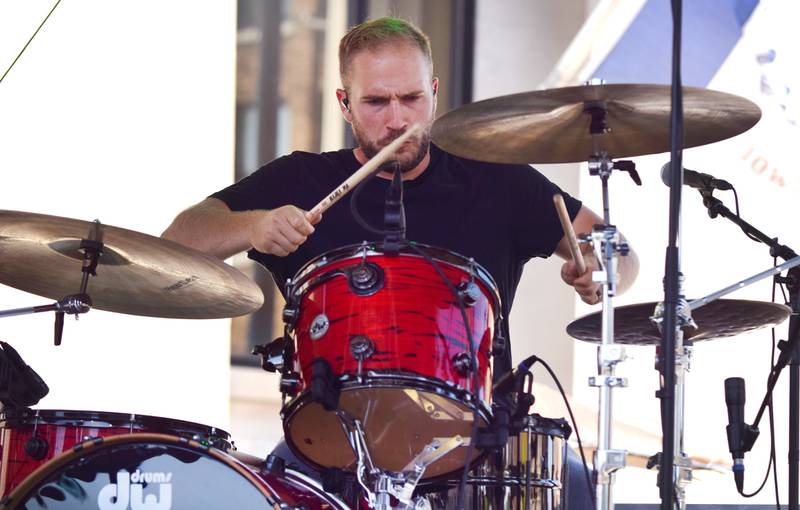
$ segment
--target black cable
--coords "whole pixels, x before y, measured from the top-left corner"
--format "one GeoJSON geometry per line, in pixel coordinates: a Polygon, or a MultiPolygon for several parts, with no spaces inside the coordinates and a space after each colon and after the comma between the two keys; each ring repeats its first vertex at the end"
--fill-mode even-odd
{"type": "MultiPolygon", "coordinates": [[[[778,484],[777,459],[775,441],[775,434],[773,402],[771,397],[768,404],[771,445],[772,466],[777,510],[781,510],[778,484]]],[[[770,373],[774,371],[777,346],[776,331],[776,327],[771,327],[771,335],[772,345],[770,363],[771,368],[770,373]]],[[[771,300],[774,304],[776,295],[775,289],[776,287],[776,279],[773,277],[773,282],[771,300]]],[[[785,304],[787,301],[783,284],[778,284],[778,287],[781,289],[785,304]]],[[[778,257],[776,255],[773,259],[773,266],[776,266],[778,257]]]]}
{"type": "Polygon", "coordinates": [[[381,236],[385,236],[388,232],[385,230],[377,228],[369,224],[360,214],[357,207],[357,200],[363,188],[379,173],[384,170],[386,164],[380,166],[371,173],[363,180],[359,183],[353,191],[350,202],[350,206],[351,214],[359,225],[366,230],[374,234],[381,236]]]}
{"type": "Polygon", "coordinates": [[[563,399],[571,420],[578,444],[579,450],[583,464],[585,477],[593,503],[596,504],[596,496],[590,473],[583,446],[580,436],[577,423],[572,410],[567,396],[559,380],[552,369],[545,361],[538,357],[532,356],[533,360],[543,365],[555,383],[563,399]]]}
{"type": "Polygon", "coordinates": [[[8,68],[0,79],[0,83],[1,83],[13,67],[24,52],[45,23],[58,5],[60,4],[61,0],[57,0],[55,4],[44,19],[36,30],[24,46],[8,68]]]}
{"type": "MultiPolygon", "coordinates": [[[[731,186],[731,191],[733,192],[735,201],[736,215],[737,218],[741,219],[740,214],[738,194],[735,187],[731,186]]],[[[762,241],[754,236],[750,233],[743,229],[742,229],[745,234],[748,238],[752,240],[760,243],[762,241]]]]}
{"type": "MultiPolygon", "coordinates": [[[[768,419],[770,430],[770,457],[768,463],[768,467],[764,478],[759,488],[749,494],[744,492],[743,490],[739,492],[742,497],[747,498],[752,498],[761,492],[766,485],[771,472],[775,482],[775,491],[777,507],[780,510],[779,496],[777,482],[777,469],[776,450],[773,403],[771,394],[767,404],[768,415],[768,419]]],[[[772,348],[770,359],[770,374],[774,374],[775,368],[776,336],[775,327],[771,328],[772,348]]],[[[774,278],[771,293],[771,302],[775,302],[777,282],[774,278]]],[[[777,257],[773,257],[773,267],[777,266],[777,257]]],[[[738,215],[738,201],[737,203],[737,217],[738,215]]]]}

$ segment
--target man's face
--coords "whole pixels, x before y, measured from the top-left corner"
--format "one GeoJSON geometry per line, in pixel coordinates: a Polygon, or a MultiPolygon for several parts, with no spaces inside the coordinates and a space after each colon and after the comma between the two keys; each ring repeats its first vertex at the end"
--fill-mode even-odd
{"type": "Polygon", "coordinates": [[[419,123],[422,128],[421,133],[408,140],[393,157],[400,165],[401,171],[406,172],[415,168],[427,156],[430,140],[430,132],[434,117],[436,104],[434,91],[439,83],[431,77],[430,67],[420,50],[406,43],[383,44],[376,49],[362,50],[352,58],[349,68],[349,88],[347,96],[351,112],[350,117],[356,142],[369,159],[413,125],[419,123]]]}

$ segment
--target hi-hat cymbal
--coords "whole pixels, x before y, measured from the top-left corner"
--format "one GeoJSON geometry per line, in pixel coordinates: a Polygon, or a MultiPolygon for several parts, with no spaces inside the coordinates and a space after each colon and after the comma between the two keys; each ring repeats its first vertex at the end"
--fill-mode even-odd
{"type": "MultiPolygon", "coordinates": [[[[791,314],[791,308],[781,304],[746,300],[718,299],[692,311],[692,316],[698,327],[697,329],[685,329],[683,338],[693,342],[734,336],[781,323],[791,314]]],[[[650,317],[654,314],[657,303],[653,302],[618,307],[614,308],[614,342],[621,344],[660,345],[662,336],[657,327],[651,322],[650,317]]],[[[567,326],[567,333],[575,339],[599,344],[602,340],[601,312],[597,312],[575,320],[567,326]]]]}
{"type": "MultiPolygon", "coordinates": [[[[489,162],[529,164],[584,162],[594,153],[590,131],[590,115],[583,111],[588,104],[604,104],[607,132],[597,137],[598,150],[604,150],[614,159],[666,152],[669,148],[671,99],[670,86],[639,84],[608,84],[568,87],[514,94],[468,104],[444,115],[433,124],[432,141],[447,151],[462,157],[489,162]]],[[[751,128],[761,118],[761,111],[755,103],[736,95],[699,88],[683,87],[684,115],[684,149],[730,138],[751,128]]]]}
{"type": "MultiPolygon", "coordinates": [[[[263,294],[256,284],[239,271],[219,260],[173,242],[133,231],[107,225],[101,225],[103,248],[95,276],[90,277],[87,290],[94,308],[128,314],[172,318],[221,318],[242,315],[258,309],[263,303],[263,294]]],[[[94,223],[60,217],[14,211],[0,211],[0,283],[38,295],[57,300],[80,292],[83,254],[79,250],[81,239],[87,239],[94,223]]]]}

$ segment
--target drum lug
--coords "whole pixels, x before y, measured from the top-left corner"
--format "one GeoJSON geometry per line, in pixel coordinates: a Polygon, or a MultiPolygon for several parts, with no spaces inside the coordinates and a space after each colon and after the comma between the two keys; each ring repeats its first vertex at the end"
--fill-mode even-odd
{"type": "Polygon", "coordinates": [[[374,342],[372,342],[366,335],[356,335],[350,338],[349,349],[352,356],[357,360],[362,361],[370,357],[374,354],[375,350],[374,342]]]}
{"type": "Polygon", "coordinates": [[[458,288],[458,294],[465,306],[472,307],[477,303],[481,296],[480,287],[473,281],[465,281],[460,284],[458,288]]]}
{"type": "Polygon", "coordinates": [[[362,262],[355,266],[346,270],[348,283],[350,290],[355,294],[361,296],[368,296],[376,293],[384,286],[384,270],[373,262],[362,262]]]}
{"type": "Polygon", "coordinates": [[[470,358],[470,354],[466,352],[462,352],[453,356],[452,363],[454,368],[460,375],[465,377],[470,374],[473,369],[473,364],[470,358]]]}
{"type": "Polygon", "coordinates": [[[49,449],[49,445],[46,439],[39,437],[31,437],[25,442],[24,449],[29,458],[36,460],[41,460],[45,458],[49,449]]]}

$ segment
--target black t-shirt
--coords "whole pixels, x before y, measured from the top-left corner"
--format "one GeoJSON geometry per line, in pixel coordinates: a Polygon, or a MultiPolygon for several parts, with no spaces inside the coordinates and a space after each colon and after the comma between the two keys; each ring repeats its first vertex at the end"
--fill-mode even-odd
{"type": "MultiPolygon", "coordinates": [[[[473,258],[491,274],[497,283],[504,316],[503,330],[508,340],[508,318],[524,264],[532,257],[549,257],[564,234],[551,197],[562,190],[530,166],[486,163],[461,158],[445,152],[432,144],[430,165],[418,178],[404,182],[403,198],[406,217],[406,239],[449,250],[468,258],[473,258]]],[[[361,166],[350,148],[319,154],[298,151],[270,162],[249,176],[210,196],[223,200],[231,210],[273,209],[288,204],[309,210],[336,188],[361,166]]],[[[293,277],[302,266],[319,255],[344,246],[383,239],[360,226],[351,216],[350,203],[353,193],[349,193],[327,211],[311,236],[293,253],[285,257],[264,254],[253,249],[247,255],[268,269],[283,292],[286,280],[293,277]]],[[[390,180],[374,178],[366,183],[358,198],[358,211],[372,225],[382,228],[385,196],[390,180]]],[[[581,202],[565,194],[564,198],[571,218],[577,215],[581,202]]],[[[511,367],[509,346],[506,356],[495,365],[495,374],[505,373],[511,367]]]]}

